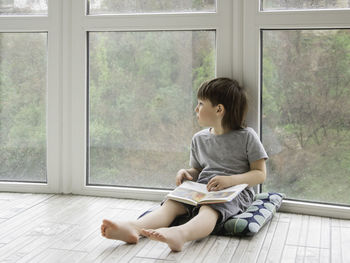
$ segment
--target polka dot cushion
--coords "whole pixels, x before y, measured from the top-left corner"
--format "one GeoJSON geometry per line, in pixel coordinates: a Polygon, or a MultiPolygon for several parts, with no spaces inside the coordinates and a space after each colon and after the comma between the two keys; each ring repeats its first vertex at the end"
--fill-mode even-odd
{"type": "MultiPolygon", "coordinates": [[[[255,195],[253,203],[251,204],[245,212],[235,216],[225,222],[223,231],[220,234],[228,236],[251,236],[257,233],[273,216],[280,207],[283,199],[286,195],[279,193],[261,193],[255,195]]],[[[188,221],[184,218],[179,217],[177,221],[175,220],[171,225],[176,225],[185,223],[188,221]]],[[[151,208],[139,216],[139,218],[152,211],[159,207],[159,205],[151,208]]]]}
{"type": "Polygon", "coordinates": [[[228,235],[251,236],[255,234],[272,218],[275,213],[279,208],[285,195],[280,193],[260,193],[255,196],[254,201],[248,208],[245,212],[235,216],[225,222],[224,226],[224,230],[223,234],[228,235]]]}

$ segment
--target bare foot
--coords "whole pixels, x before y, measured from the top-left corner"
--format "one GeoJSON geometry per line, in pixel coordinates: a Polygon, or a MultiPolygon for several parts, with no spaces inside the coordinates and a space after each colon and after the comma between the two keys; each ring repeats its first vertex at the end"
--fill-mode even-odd
{"type": "Polygon", "coordinates": [[[181,251],[185,242],[186,241],[184,236],[181,231],[177,228],[176,227],[173,227],[169,228],[160,228],[155,230],[151,229],[145,230],[147,229],[141,229],[141,234],[153,240],[155,240],[167,243],[169,247],[172,251],[181,251]]]}
{"type": "Polygon", "coordinates": [[[109,239],[121,240],[126,242],[129,243],[137,243],[139,239],[139,234],[137,230],[131,223],[127,222],[120,222],[114,223],[108,220],[104,219],[102,224],[101,227],[101,235],[109,239]]]}

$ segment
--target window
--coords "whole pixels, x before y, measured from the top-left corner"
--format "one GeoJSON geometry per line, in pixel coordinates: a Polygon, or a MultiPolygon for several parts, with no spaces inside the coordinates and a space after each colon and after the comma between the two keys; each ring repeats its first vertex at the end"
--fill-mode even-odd
{"type": "Polygon", "coordinates": [[[61,1],[49,0],[5,0],[0,2],[0,191],[50,192],[48,193],[58,192],[61,172],[62,129],[61,108],[60,72],[62,52],[60,55],[62,42],[60,38],[61,30],[60,22],[61,1]]]}
{"type": "Polygon", "coordinates": [[[72,67],[72,96],[75,100],[72,106],[72,124],[74,133],[72,137],[73,191],[90,194],[101,192],[122,197],[160,198],[166,189],[174,188],[177,170],[188,167],[191,139],[194,133],[200,129],[195,118],[194,110],[197,103],[196,92],[201,82],[217,75],[232,76],[233,67],[231,46],[233,42],[232,27],[229,16],[233,6],[231,1],[218,2],[211,0],[202,1],[147,1],[147,5],[138,10],[133,4],[139,1],[73,1],[72,28],[73,32],[72,67]],[[112,8],[119,5],[125,7],[128,11],[112,8]],[[95,13],[94,8],[101,9],[95,13]]]}
{"type": "Polygon", "coordinates": [[[264,11],[275,9],[288,9],[283,11],[259,12],[256,18],[256,32],[260,40],[260,55],[261,115],[261,137],[270,157],[268,164],[268,177],[263,187],[263,191],[276,191],[285,192],[293,207],[300,201],[313,204],[321,210],[323,205],[350,205],[348,190],[350,184],[349,169],[349,116],[350,76],[349,72],[350,60],[350,24],[348,18],[348,1],[260,1],[264,11]],[[316,11],[304,12],[310,9],[316,11]]]}
{"type": "Polygon", "coordinates": [[[278,190],[286,193],[289,198],[334,203],[350,204],[348,192],[350,180],[350,116],[350,29],[340,29],[324,30],[262,30],[263,117],[263,141],[270,154],[269,169],[269,177],[265,185],[268,190],[278,190]]]}
{"type": "Polygon", "coordinates": [[[261,190],[285,192],[288,198],[285,209],[292,212],[308,211],[320,215],[331,215],[324,203],[335,205],[338,214],[345,217],[350,201],[346,190],[349,186],[349,90],[349,34],[350,30],[349,1],[335,0],[304,1],[188,0],[173,1],[167,0],[138,1],[110,0],[2,0],[0,6],[0,191],[55,192],[160,200],[174,185],[174,178],[178,169],[188,167],[190,144],[193,134],[200,129],[195,118],[196,90],[202,81],[217,76],[233,77],[247,88],[250,104],[246,123],[259,133],[269,155],[267,180],[261,190]]]}

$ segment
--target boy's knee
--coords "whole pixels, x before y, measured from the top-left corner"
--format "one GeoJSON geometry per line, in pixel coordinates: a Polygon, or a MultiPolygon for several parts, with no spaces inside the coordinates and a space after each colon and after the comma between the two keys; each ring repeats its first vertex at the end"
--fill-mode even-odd
{"type": "Polygon", "coordinates": [[[163,204],[163,206],[171,207],[174,212],[178,215],[182,215],[187,213],[187,211],[183,204],[179,202],[173,200],[167,199],[163,204]]]}
{"type": "Polygon", "coordinates": [[[202,212],[200,211],[204,211],[217,217],[217,219],[219,218],[221,214],[219,213],[221,212],[219,212],[210,206],[208,205],[203,205],[201,206],[199,211],[202,212]]]}
{"type": "Polygon", "coordinates": [[[181,207],[185,208],[184,207],[181,203],[174,200],[167,199],[163,204],[164,207],[164,205],[167,206],[175,207],[178,208],[176,207],[183,208],[181,207]]]}

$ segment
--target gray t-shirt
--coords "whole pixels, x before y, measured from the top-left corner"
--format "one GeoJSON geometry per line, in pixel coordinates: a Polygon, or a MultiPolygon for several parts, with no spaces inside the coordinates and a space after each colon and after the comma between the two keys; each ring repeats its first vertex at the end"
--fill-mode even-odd
{"type": "Polygon", "coordinates": [[[211,133],[209,128],[199,131],[193,136],[191,145],[190,166],[202,170],[198,178],[197,182],[204,183],[206,184],[211,178],[217,175],[231,175],[245,173],[250,171],[250,163],[260,159],[268,159],[266,152],[255,131],[252,128],[248,127],[240,130],[233,130],[227,133],[220,135],[215,135],[211,133]]]}

